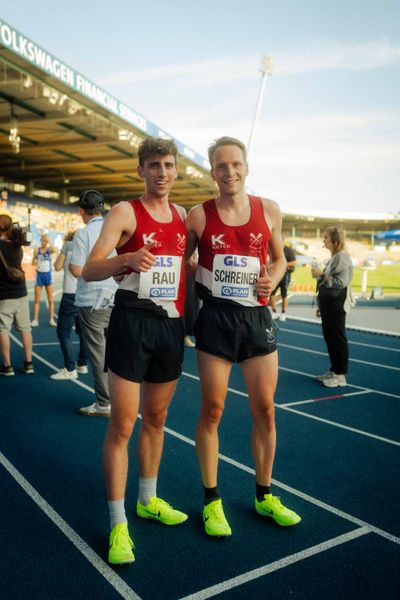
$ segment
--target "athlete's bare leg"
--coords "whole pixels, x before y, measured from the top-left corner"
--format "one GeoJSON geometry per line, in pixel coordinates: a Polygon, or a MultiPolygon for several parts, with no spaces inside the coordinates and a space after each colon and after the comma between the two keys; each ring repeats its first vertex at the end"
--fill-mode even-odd
{"type": "Polygon", "coordinates": [[[142,383],[141,398],[141,408],[142,422],[140,430],[137,448],[137,455],[140,477],[157,477],[162,454],[164,437],[164,426],[167,415],[168,408],[176,387],[177,380],[158,384],[146,382],[142,383]]]}
{"type": "Polygon", "coordinates": [[[103,447],[103,464],[105,481],[108,500],[120,500],[125,497],[128,469],[128,445],[137,417],[140,395],[140,384],[123,379],[109,369],[109,387],[111,403],[111,416],[103,447]]]}
{"type": "Polygon", "coordinates": [[[33,318],[34,320],[38,320],[40,304],[40,299],[42,290],[42,286],[35,285],[34,292],[34,305],[33,318]]]}
{"type": "Polygon", "coordinates": [[[241,363],[242,369],[246,383],[249,396],[250,409],[253,421],[252,440],[252,449],[255,466],[257,484],[270,486],[276,445],[276,437],[274,403],[274,395],[277,383],[278,371],[278,353],[274,352],[265,356],[255,357],[241,363]]]}
{"type": "Polygon", "coordinates": [[[282,299],[282,311],[285,312],[287,311],[288,305],[288,298],[287,296],[283,298],[282,299]]]}
{"type": "Polygon", "coordinates": [[[218,435],[218,427],[223,413],[228,384],[232,363],[222,358],[198,351],[198,359],[202,396],[201,410],[196,432],[196,448],[203,485],[208,488],[215,487],[217,482],[219,442],[218,435]]]}
{"type": "Polygon", "coordinates": [[[46,291],[48,303],[49,317],[50,320],[53,320],[54,316],[54,309],[53,290],[53,286],[51,283],[50,285],[46,286],[46,291]]]}

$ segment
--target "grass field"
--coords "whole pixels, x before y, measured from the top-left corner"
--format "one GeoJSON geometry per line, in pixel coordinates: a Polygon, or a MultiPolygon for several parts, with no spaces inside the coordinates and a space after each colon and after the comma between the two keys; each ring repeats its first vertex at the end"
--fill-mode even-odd
{"type": "MultiPolygon", "coordinates": [[[[367,292],[377,287],[382,288],[386,294],[400,294],[400,265],[385,265],[379,266],[373,270],[367,270],[367,292]]],[[[294,289],[300,286],[304,288],[311,287],[315,290],[315,279],[312,278],[311,271],[309,266],[301,266],[296,268],[292,276],[292,284],[294,289]]],[[[363,268],[355,268],[353,277],[352,286],[356,293],[361,290],[363,268]]]]}

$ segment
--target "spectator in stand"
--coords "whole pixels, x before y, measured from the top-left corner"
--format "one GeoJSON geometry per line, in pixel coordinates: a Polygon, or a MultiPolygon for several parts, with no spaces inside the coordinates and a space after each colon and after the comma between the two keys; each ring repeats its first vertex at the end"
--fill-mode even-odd
{"type": "Polygon", "coordinates": [[[79,321],[78,316],[78,310],[75,304],[75,296],[77,284],[77,280],[72,274],[69,269],[70,258],[72,253],[73,239],[75,232],[71,231],[66,234],[62,248],[54,264],[55,271],[59,271],[64,270],[63,277],[63,293],[58,312],[57,333],[64,359],[64,367],[49,377],[57,381],[77,378],[78,374],[86,374],[88,371],[86,354],[79,321]],[[74,358],[72,336],[72,330],[74,325],[80,341],[79,353],[77,363],[74,358]]]}
{"type": "Polygon", "coordinates": [[[54,319],[53,281],[52,274],[52,259],[51,255],[58,251],[51,245],[49,236],[42,233],[40,246],[34,250],[32,264],[36,266],[36,279],[34,291],[34,317],[31,326],[35,327],[39,325],[39,316],[41,292],[43,287],[45,287],[48,302],[49,318],[49,325],[55,327],[56,323],[54,319]]]}
{"type": "Polygon", "coordinates": [[[296,263],[296,257],[292,248],[285,244],[283,248],[285,257],[287,262],[287,269],[284,276],[270,296],[270,305],[272,312],[272,316],[275,321],[278,317],[280,321],[286,321],[286,313],[288,306],[288,289],[290,284],[291,274],[294,271],[296,263]],[[276,300],[275,296],[278,289],[280,289],[282,302],[281,313],[279,316],[276,310],[276,300]]]}
{"type": "Polygon", "coordinates": [[[32,364],[32,339],[27,288],[21,264],[23,256],[22,247],[23,241],[20,229],[13,227],[11,216],[5,214],[0,214],[0,250],[1,254],[0,267],[0,349],[4,363],[0,367],[0,375],[13,376],[15,372],[11,364],[10,347],[10,333],[13,323],[21,336],[25,359],[22,373],[31,374],[35,371],[32,364]],[[10,267],[21,272],[19,281],[13,281],[8,273],[10,267]]]}

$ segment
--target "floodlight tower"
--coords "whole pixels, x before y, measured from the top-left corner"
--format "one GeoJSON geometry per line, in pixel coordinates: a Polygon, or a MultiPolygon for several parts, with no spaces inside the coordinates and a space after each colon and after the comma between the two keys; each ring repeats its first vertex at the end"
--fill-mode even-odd
{"type": "Polygon", "coordinates": [[[262,76],[258,98],[255,112],[252,126],[247,147],[247,155],[249,160],[251,152],[253,140],[256,127],[258,120],[265,88],[267,77],[272,74],[272,59],[265,54],[262,58],[260,71],[262,76]]]}

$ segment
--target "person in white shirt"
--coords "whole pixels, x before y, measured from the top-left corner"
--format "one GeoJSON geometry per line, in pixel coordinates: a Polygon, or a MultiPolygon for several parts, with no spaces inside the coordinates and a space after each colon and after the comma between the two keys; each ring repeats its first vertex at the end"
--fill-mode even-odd
{"type": "Polygon", "coordinates": [[[75,304],[78,308],[78,315],[86,351],[91,364],[96,398],[95,402],[88,406],[80,408],[79,413],[88,416],[110,416],[110,402],[107,373],[104,371],[106,338],[113,300],[117,285],[111,276],[103,281],[87,282],[81,277],[83,268],[88,257],[100,234],[103,225],[104,201],[102,194],[95,190],[87,190],[81,194],[77,204],[81,217],[86,226],[75,233],[73,241],[72,253],[69,266],[71,274],[78,279],[75,300],[75,304]]]}

